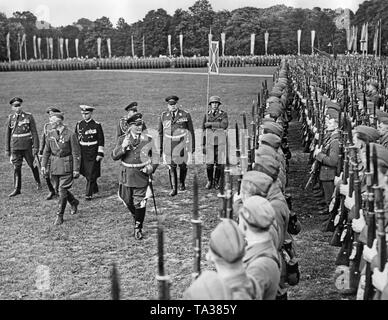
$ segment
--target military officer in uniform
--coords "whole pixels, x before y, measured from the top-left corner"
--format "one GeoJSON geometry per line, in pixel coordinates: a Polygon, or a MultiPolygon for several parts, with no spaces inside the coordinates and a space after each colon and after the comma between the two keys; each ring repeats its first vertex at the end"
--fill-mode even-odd
{"type": "Polygon", "coordinates": [[[168,104],[168,111],[163,112],[160,118],[158,129],[160,142],[160,153],[169,167],[169,174],[172,190],[169,196],[174,196],[177,194],[178,184],[178,180],[177,165],[180,169],[179,176],[180,187],[179,185],[180,192],[186,190],[185,185],[185,181],[187,173],[187,169],[188,155],[191,150],[192,155],[195,150],[195,137],[191,115],[177,106],[178,97],[174,95],[168,96],[165,100],[168,104]]]}
{"type": "Polygon", "coordinates": [[[59,186],[59,196],[57,216],[54,224],[59,225],[63,223],[63,218],[67,203],[68,201],[71,206],[71,214],[77,214],[79,202],[69,190],[73,183],[73,179],[79,178],[80,160],[80,148],[76,134],[71,131],[68,127],[63,124],[64,117],[62,113],[52,113],[50,116],[50,125],[52,130],[48,132],[46,139],[46,144],[43,153],[42,167],[41,169],[44,176],[48,175],[48,162],[50,159],[50,173],[54,183],[59,186]]]}
{"type": "MultiPolygon", "coordinates": [[[[132,102],[124,108],[127,113],[127,115],[121,118],[120,118],[116,131],[116,138],[118,138],[128,132],[128,126],[127,119],[131,117],[138,112],[138,103],[136,102],[132,102]]],[[[144,122],[143,121],[143,132],[146,128],[146,126],[144,122]]]]}
{"type": "Polygon", "coordinates": [[[219,96],[212,96],[209,100],[210,109],[205,116],[203,121],[202,128],[204,133],[203,140],[203,151],[206,156],[207,172],[208,181],[205,188],[208,189],[214,188],[219,189],[220,178],[223,177],[225,162],[226,130],[228,126],[228,118],[227,113],[219,108],[221,104],[221,100],[219,96]]]}
{"type": "MultiPolygon", "coordinates": [[[[38,156],[41,160],[43,157],[43,153],[48,132],[52,130],[49,122],[44,124],[43,131],[41,139],[40,147],[38,156]]],[[[50,174],[48,173],[45,178],[49,191],[50,192],[46,198],[46,200],[50,200],[58,196],[58,184],[54,187],[52,183],[50,174]]],[[[52,106],[47,108],[46,112],[49,116],[49,118],[52,113],[58,113],[61,111],[60,110],[52,106]]],[[[49,169],[49,165],[48,163],[48,167],[49,169]]]]}
{"type": "Polygon", "coordinates": [[[76,132],[81,149],[81,162],[80,173],[85,177],[87,181],[85,195],[85,200],[92,200],[92,195],[98,192],[97,178],[101,176],[101,162],[104,156],[104,135],[102,127],[100,123],[91,118],[95,107],[84,105],[80,105],[83,120],[79,121],[76,126],[75,132],[76,132]]]}
{"type": "Polygon", "coordinates": [[[134,233],[135,240],[139,240],[143,238],[142,229],[146,211],[146,193],[150,178],[149,177],[156,169],[159,163],[155,159],[155,154],[157,159],[157,153],[152,151],[155,149],[151,135],[146,135],[143,131],[143,122],[141,113],[137,113],[130,117],[127,121],[129,128],[127,133],[119,138],[116,146],[112,152],[111,156],[114,161],[121,160],[121,166],[119,177],[119,186],[118,195],[134,218],[135,222],[134,233]]]}
{"type": "Polygon", "coordinates": [[[14,190],[8,197],[12,197],[21,193],[21,174],[23,159],[24,158],[31,169],[39,191],[41,185],[39,171],[39,167],[34,165],[34,157],[37,156],[39,148],[39,139],[34,118],[31,113],[26,112],[22,110],[22,104],[23,100],[18,97],[10,99],[10,104],[14,112],[13,114],[9,115],[6,127],[5,146],[6,156],[10,158],[10,161],[14,167],[14,190]]]}

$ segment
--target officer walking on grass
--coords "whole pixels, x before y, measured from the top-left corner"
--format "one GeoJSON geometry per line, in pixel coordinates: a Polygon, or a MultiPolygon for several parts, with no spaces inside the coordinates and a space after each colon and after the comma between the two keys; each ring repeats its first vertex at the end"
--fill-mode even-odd
{"type": "Polygon", "coordinates": [[[34,165],[34,158],[37,156],[39,148],[39,139],[34,118],[31,113],[26,112],[22,110],[23,99],[16,97],[10,100],[10,104],[14,113],[9,115],[6,127],[5,146],[6,156],[9,157],[14,169],[14,190],[8,197],[13,197],[21,193],[21,178],[23,157],[32,171],[39,191],[41,189],[41,185],[38,165],[34,165]]]}
{"type": "Polygon", "coordinates": [[[77,213],[79,202],[69,190],[73,183],[73,179],[79,178],[80,162],[80,148],[76,134],[63,124],[64,117],[62,113],[52,113],[50,116],[50,125],[52,130],[48,132],[46,139],[46,144],[43,152],[42,169],[41,167],[42,173],[45,176],[50,172],[54,184],[59,186],[59,196],[57,217],[54,223],[55,225],[59,225],[63,223],[63,218],[67,203],[68,201],[71,206],[71,214],[73,215],[77,213]],[[50,168],[48,168],[48,163],[50,159],[50,168]]]}

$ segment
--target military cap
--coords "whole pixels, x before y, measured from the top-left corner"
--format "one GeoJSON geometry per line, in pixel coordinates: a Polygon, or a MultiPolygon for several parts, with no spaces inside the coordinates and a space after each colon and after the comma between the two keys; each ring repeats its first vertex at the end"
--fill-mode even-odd
{"type": "Polygon", "coordinates": [[[278,135],[271,133],[267,133],[262,135],[260,141],[263,143],[273,147],[273,148],[277,149],[280,147],[281,143],[281,139],[278,135]]]}
{"type": "Polygon", "coordinates": [[[262,128],[264,129],[266,133],[271,133],[275,134],[280,137],[284,136],[283,135],[284,129],[282,125],[273,121],[274,122],[272,122],[267,121],[262,124],[262,128]]]}
{"type": "Polygon", "coordinates": [[[275,119],[271,118],[270,118],[266,117],[268,118],[263,118],[262,121],[263,126],[265,123],[276,123],[275,119]]]}
{"type": "Polygon", "coordinates": [[[378,82],[377,81],[373,79],[369,79],[367,82],[368,85],[371,85],[377,88],[378,86],[378,82]]]}
{"type": "Polygon", "coordinates": [[[132,102],[124,108],[127,112],[132,109],[137,109],[138,103],[136,102],[132,102]]]}
{"type": "Polygon", "coordinates": [[[252,196],[247,199],[239,213],[243,218],[249,225],[263,229],[268,229],[274,221],[275,217],[275,212],[272,206],[268,200],[260,196],[252,196]]]}
{"type": "Polygon", "coordinates": [[[270,96],[266,101],[267,103],[271,103],[276,102],[280,103],[281,100],[277,97],[273,96],[270,96]]]}
{"type": "Polygon", "coordinates": [[[273,181],[272,177],[265,173],[260,171],[252,170],[251,171],[247,171],[243,176],[242,181],[242,189],[244,185],[244,182],[249,182],[255,185],[258,190],[259,188],[259,195],[266,197],[268,193],[269,189],[273,182],[273,181]]]}
{"type": "Polygon", "coordinates": [[[388,168],[388,149],[382,145],[375,143],[370,143],[370,158],[372,163],[373,150],[373,146],[377,147],[376,148],[376,152],[378,163],[380,166],[388,168]]]}
{"type": "Polygon", "coordinates": [[[366,139],[370,142],[374,142],[378,140],[380,136],[379,131],[376,129],[375,128],[364,125],[359,125],[354,128],[354,132],[362,135],[363,136],[359,137],[361,140],[365,140],[366,139]]]}
{"type": "Polygon", "coordinates": [[[269,96],[272,96],[280,98],[282,96],[282,92],[278,90],[273,89],[269,92],[269,96]]]}
{"type": "Polygon", "coordinates": [[[172,105],[176,104],[179,99],[180,98],[174,95],[172,95],[167,97],[166,96],[165,101],[169,103],[168,104],[172,105]]]}
{"type": "Polygon", "coordinates": [[[15,97],[11,99],[9,103],[11,104],[9,105],[15,105],[13,104],[17,105],[21,104],[23,101],[23,99],[18,97],[15,97]]]}
{"type": "Polygon", "coordinates": [[[382,110],[376,108],[376,115],[378,118],[387,117],[388,117],[388,113],[382,110]]]}
{"type": "Polygon", "coordinates": [[[52,106],[51,106],[47,108],[46,111],[47,114],[54,113],[58,113],[62,112],[58,109],[52,106]]]}
{"type": "Polygon", "coordinates": [[[92,112],[95,110],[95,107],[91,106],[83,105],[78,106],[81,108],[81,113],[85,113],[92,112]]]}
{"type": "Polygon", "coordinates": [[[226,286],[217,273],[213,271],[206,270],[201,272],[200,276],[191,284],[189,288],[184,291],[183,296],[183,300],[231,300],[232,296],[229,287],[226,286]]]}
{"type": "Polygon", "coordinates": [[[312,86],[316,86],[317,84],[317,82],[313,81],[311,81],[310,84],[312,86]]]}
{"type": "Polygon", "coordinates": [[[217,102],[218,104],[222,104],[221,101],[220,97],[218,96],[211,96],[209,100],[209,104],[208,102],[209,105],[214,102],[217,102]]]}
{"type": "Polygon", "coordinates": [[[388,123],[388,117],[382,117],[378,118],[378,120],[379,122],[384,124],[387,125],[388,123]]]}
{"type": "Polygon", "coordinates": [[[240,230],[236,222],[230,219],[223,219],[211,233],[210,237],[209,246],[213,253],[222,258],[229,263],[233,263],[239,260],[244,256],[245,252],[245,245],[244,236],[240,230]]]}
{"type": "Polygon", "coordinates": [[[278,177],[280,169],[280,163],[276,160],[270,156],[263,155],[255,158],[254,169],[255,170],[265,173],[273,179],[273,181],[276,181],[278,177]]]}
{"type": "Polygon", "coordinates": [[[317,87],[314,89],[318,92],[322,94],[323,93],[323,89],[319,87],[317,87]]]}
{"type": "Polygon", "coordinates": [[[326,103],[327,109],[334,109],[338,111],[342,110],[341,109],[341,108],[337,103],[333,102],[330,100],[326,100],[326,103]]]}
{"type": "Polygon", "coordinates": [[[255,151],[255,157],[258,156],[265,155],[273,157],[275,160],[277,157],[277,152],[273,147],[268,145],[260,144],[259,148],[256,150],[255,151]]]}
{"type": "Polygon", "coordinates": [[[127,119],[127,124],[131,125],[132,124],[139,124],[143,123],[142,117],[143,117],[141,113],[137,113],[133,115],[127,119]]]}
{"type": "Polygon", "coordinates": [[[49,115],[50,119],[51,117],[55,117],[59,119],[64,120],[64,113],[62,112],[53,112],[49,113],[49,115]]]}
{"type": "Polygon", "coordinates": [[[327,108],[326,115],[327,116],[332,119],[338,119],[339,112],[335,109],[329,108],[328,110],[327,108]]]}

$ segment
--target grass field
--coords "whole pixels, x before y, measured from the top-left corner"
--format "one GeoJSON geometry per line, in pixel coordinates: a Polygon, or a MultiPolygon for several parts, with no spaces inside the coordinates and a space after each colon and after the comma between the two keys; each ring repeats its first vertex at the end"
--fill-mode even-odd
{"type": "MultiPolygon", "coordinates": [[[[145,239],[136,242],[132,235],[132,219],[122,204],[116,197],[118,164],[111,160],[110,153],[114,146],[117,119],[126,113],[123,109],[130,101],[138,101],[148,127],[156,129],[158,117],[166,108],[164,97],[174,94],[180,97],[179,104],[191,113],[195,127],[199,129],[205,109],[207,86],[207,76],[190,72],[206,72],[198,69],[178,70],[183,74],[107,71],[19,72],[0,74],[0,117],[3,130],[10,110],[8,102],[12,96],[22,96],[25,110],[33,113],[40,132],[47,117],[44,110],[52,104],[65,112],[65,121],[72,129],[81,118],[79,104],[98,105],[94,118],[102,123],[105,135],[105,157],[99,182],[100,192],[92,202],[85,202],[83,198],[85,183],[84,177],[77,180],[72,189],[80,201],[80,215],[70,216],[68,209],[65,214],[65,223],[59,227],[51,225],[55,219],[56,201],[45,201],[46,191],[35,191],[32,174],[26,164],[23,165],[22,194],[10,200],[7,195],[12,189],[13,178],[12,168],[4,154],[0,163],[0,243],[0,299],[110,299],[110,279],[111,263],[116,262],[119,273],[122,299],[153,299],[157,297],[156,219],[152,204],[148,204],[144,230],[145,239]],[[49,269],[49,288],[41,288],[37,282],[42,267],[49,269]]],[[[293,121],[290,128],[292,158],[289,190],[294,196],[294,208],[303,223],[303,231],[296,237],[302,275],[301,284],[290,289],[290,299],[341,299],[333,287],[332,275],[334,271],[335,250],[327,245],[327,236],[318,231],[319,219],[310,213],[314,206],[309,197],[302,189],[306,181],[307,155],[302,153],[298,140],[298,123],[293,121]]],[[[193,251],[191,246],[192,166],[189,170],[187,181],[188,190],[172,198],[168,197],[169,190],[167,168],[161,165],[156,172],[154,185],[159,213],[165,215],[165,267],[172,280],[171,297],[178,300],[191,281],[193,251]]],[[[220,95],[223,102],[222,108],[228,112],[231,126],[238,120],[241,124],[241,112],[249,112],[264,78],[237,76],[211,75],[210,95],[220,95]]],[[[200,189],[199,194],[199,209],[203,224],[202,269],[211,268],[205,260],[209,235],[217,223],[220,201],[213,190],[209,191],[202,189],[206,182],[204,165],[198,165],[200,189]]],[[[272,74],[275,69],[271,67],[257,68],[220,69],[221,73],[272,74]]],[[[0,135],[0,144],[4,146],[4,135],[0,135]]],[[[268,77],[268,86],[272,87],[272,78],[268,77]]]]}

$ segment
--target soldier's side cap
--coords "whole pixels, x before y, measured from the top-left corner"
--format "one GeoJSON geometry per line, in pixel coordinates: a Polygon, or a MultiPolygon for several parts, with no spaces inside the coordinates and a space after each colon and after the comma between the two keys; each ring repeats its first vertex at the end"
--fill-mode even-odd
{"type": "Polygon", "coordinates": [[[199,276],[190,286],[190,287],[185,290],[183,294],[183,299],[186,300],[230,300],[232,297],[230,289],[224,283],[215,271],[205,270],[199,276]]]}
{"type": "Polygon", "coordinates": [[[373,146],[377,147],[376,148],[377,158],[379,166],[388,167],[388,149],[385,147],[379,144],[375,143],[370,143],[370,158],[372,163],[373,150],[373,146]]]}
{"type": "Polygon", "coordinates": [[[280,103],[280,99],[279,98],[274,96],[270,96],[267,100],[266,102],[269,103],[277,102],[280,103]]]}
{"type": "MultiPolygon", "coordinates": [[[[378,130],[372,127],[367,126],[363,125],[359,125],[354,128],[354,132],[362,134],[369,142],[374,142],[378,140],[380,136],[380,134],[378,130]]],[[[364,140],[363,138],[362,140],[364,140]]]]}
{"type": "Polygon", "coordinates": [[[9,105],[15,105],[13,104],[17,105],[22,103],[23,101],[23,99],[18,97],[15,97],[11,99],[9,103],[11,104],[9,105]]]}
{"type": "Polygon", "coordinates": [[[280,147],[281,143],[281,139],[278,135],[271,133],[266,133],[261,136],[261,142],[268,145],[273,147],[273,148],[277,149],[280,147]]]}
{"type": "Polygon", "coordinates": [[[388,123],[388,117],[379,117],[378,120],[380,123],[387,125],[388,123]]]}
{"type": "Polygon", "coordinates": [[[272,147],[268,145],[260,144],[259,148],[256,150],[255,151],[255,158],[256,156],[267,155],[273,157],[275,160],[277,156],[277,151],[272,147]]]}
{"type": "Polygon", "coordinates": [[[59,119],[64,120],[64,113],[62,112],[52,112],[49,114],[51,119],[51,117],[55,117],[59,119]]]}
{"type": "Polygon", "coordinates": [[[242,184],[241,183],[243,189],[244,187],[245,182],[249,182],[255,185],[256,187],[259,191],[259,195],[266,197],[268,193],[269,189],[273,182],[273,181],[272,177],[271,177],[265,173],[253,170],[249,171],[248,171],[243,175],[242,184]]]}
{"type": "Polygon", "coordinates": [[[54,113],[58,113],[62,112],[58,109],[52,106],[51,106],[47,108],[46,111],[47,114],[54,113]]]}
{"type": "Polygon", "coordinates": [[[127,111],[128,112],[130,110],[138,106],[138,103],[136,102],[132,102],[124,108],[126,112],[127,111]]]}
{"type": "Polygon", "coordinates": [[[326,116],[327,116],[332,119],[338,119],[339,112],[335,109],[329,108],[331,109],[327,109],[326,116]]]}
{"type": "Polygon", "coordinates": [[[143,117],[141,113],[137,113],[131,116],[131,117],[127,119],[127,123],[130,124],[128,125],[141,123],[143,122],[142,117],[143,117]]]}
{"type": "Polygon", "coordinates": [[[263,117],[262,122],[263,125],[268,122],[271,123],[276,123],[276,121],[272,118],[264,118],[263,117]]]}
{"type": "Polygon", "coordinates": [[[275,134],[281,138],[283,135],[284,130],[282,125],[273,121],[274,122],[266,121],[264,123],[263,121],[262,127],[267,133],[271,133],[275,134]]]}
{"type": "Polygon", "coordinates": [[[341,109],[341,107],[336,103],[329,100],[326,100],[326,105],[328,109],[334,109],[338,111],[342,110],[341,109]]]}
{"type": "Polygon", "coordinates": [[[217,225],[215,229],[211,232],[209,244],[210,249],[218,256],[230,263],[233,263],[239,260],[241,260],[245,253],[245,245],[244,236],[240,230],[236,222],[230,219],[224,219],[217,225]]]}
{"type": "Polygon", "coordinates": [[[388,117],[388,113],[382,110],[378,109],[376,109],[376,115],[378,118],[387,117],[388,117]]]}
{"type": "Polygon", "coordinates": [[[222,104],[221,102],[221,98],[218,96],[211,96],[209,100],[209,104],[208,102],[209,105],[214,102],[219,103],[217,104],[222,104]]]}
{"type": "Polygon", "coordinates": [[[276,181],[278,177],[280,169],[280,163],[276,160],[274,159],[270,156],[263,155],[255,158],[254,169],[254,170],[265,173],[273,179],[273,181],[276,181]]]}
{"type": "Polygon", "coordinates": [[[257,227],[264,229],[268,229],[274,221],[275,217],[275,212],[272,206],[268,200],[260,196],[252,196],[246,200],[243,206],[240,210],[239,213],[248,224],[252,226],[257,227]]]}
{"type": "Polygon", "coordinates": [[[373,79],[369,79],[368,81],[367,79],[367,84],[370,85],[371,85],[377,88],[378,86],[378,82],[377,81],[373,79]]]}
{"type": "Polygon", "coordinates": [[[316,91],[322,93],[323,93],[323,89],[319,87],[316,87],[316,91]]]}
{"type": "Polygon", "coordinates": [[[86,105],[80,105],[81,113],[85,113],[94,111],[95,109],[95,107],[86,105]]]}
{"type": "Polygon", "coordinates": [[[167,97],[166,96],[165,101],[168,102],[170,104],[176,104],[179,99],[180,98],[174,95],[172,95],[167,97]]]}

